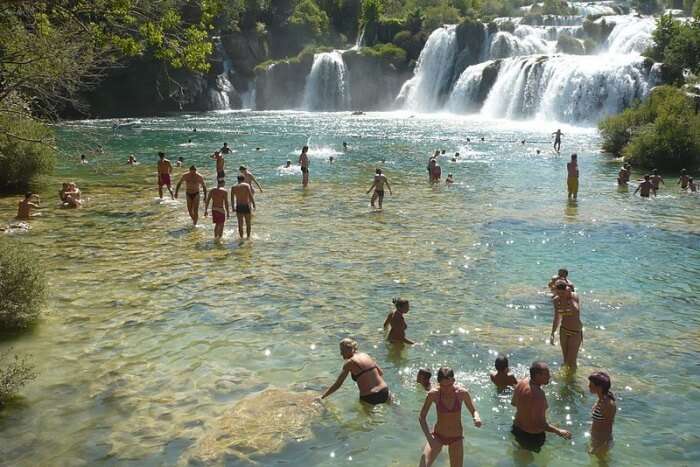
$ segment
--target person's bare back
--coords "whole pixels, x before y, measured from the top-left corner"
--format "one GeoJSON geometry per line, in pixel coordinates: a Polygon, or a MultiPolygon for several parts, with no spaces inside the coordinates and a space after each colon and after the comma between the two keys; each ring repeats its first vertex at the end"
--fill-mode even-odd
{"type": "Polygon", "coordinates": [[[251,205],[255,207],[252,190],[251,186],[247,183],[243,182],[239,183],[231,188],[231,192],[232,196],[235,200],[235,204],[251,205]]]}
{"type": "Polygon", "coordinates": [[[210,192],[211,201],[212,205],[212,211],[217,211],[225,213],[225,205],[228,199],[228,193],[226,189],[221,187],[216,187],[218,188],[213,188],[210,192]]]}

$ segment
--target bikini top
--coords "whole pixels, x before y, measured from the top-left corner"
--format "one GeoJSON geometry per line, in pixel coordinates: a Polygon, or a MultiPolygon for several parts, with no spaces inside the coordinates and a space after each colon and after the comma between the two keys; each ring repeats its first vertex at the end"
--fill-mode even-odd
{"type": "Polygon", "coordinates": [[[454,392],[455,400],[452,408],[448,408],[444,403],[442,399],[442,392],[438,390],[438,400],[436,404],[438,412],[443,413],[456,413],[461,412],[461,401],[458,399],[456,391],[454,392]]]}
{"type": "Polygon", "coordinates": [[[592,413],[592,419],[593,421],[604,422],[610,420],[603,415],[603,414],[599,403],[596,403],[593,408],[592,413]]]}
{"type": "Polygon", "coordinates": [[[576,315],[576,313],[574,309],[573,308],[573,301],[571,301],[565,305],[561,302],[555,302],[559,304],[557,308],[557,312],[562,316],[560,317],[571,317],[576,315]]]}
{"type": "Polygon", "coordinates": [[[359,373],[355,374],[350,373],[352,378],[356,383],[360,377],[361,376],[366,373],[370,371],[379,368],[375,365],[360,371],[359,373]]]}

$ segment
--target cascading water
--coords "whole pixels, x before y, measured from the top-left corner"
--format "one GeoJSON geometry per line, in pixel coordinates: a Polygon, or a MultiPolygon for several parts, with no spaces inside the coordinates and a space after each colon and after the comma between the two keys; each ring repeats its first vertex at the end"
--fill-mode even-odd
{"type": "Polygon", "coordinates": [[[216,77],[216,83],[215,87],[209,89],[209,95],[210,107],[214,110],[225,110],[230,108],[230,100],[229,93],[235,90],[229,79],[229,74],[232,70],[232,64],[225,52],[219,39],[215,37],[215,42],[216,52],[219,57],[222,57],[222,62],[223,72],[216,77]]]}
{"type": "Polygon", "coordinates": [[[656,25],[654,18],[650,17],[639,18],[634,16],[616,16],[604,18],[610,23],[616,24],[608,37],[606,42],[608,50],[613,53],[625,54],[632,53],[641,53],[645,50],[653,45],[652,34],[656,25]]]}
{"type": "Polygon", "coordinates": [[[483,101],[480,95],[483,91],[483,82],[484,72],[486,68],[493,65],[495,61],[487,61],[469,67],[464,70],[456,82],[450,95],[448,101],[446,108],[451,112],[458,113],[473,112],[478,111],[483,101]]]}
{"type": "Polygon", "coordinates": [[[347,71],[342,56],[342,51],[336,51],[315,54],[313,64],[310,72],[306,79],[303,101],[303,109],[311,111],[332,111],[345,110],[350,107],[350,92],[347,80],[347,71]]]}
{"type": "Polygon", "coordinates": [[[413,110],[428,111],[436,110],[442,106],[442,98],[450,89],[457,49],[456,32],[456,26],[452,25],[436,29],[429,37],[420,55],[417,63],[414,77],[407,81],[401,89],[397,101],[402,102],[404,108],[413,110]]]}

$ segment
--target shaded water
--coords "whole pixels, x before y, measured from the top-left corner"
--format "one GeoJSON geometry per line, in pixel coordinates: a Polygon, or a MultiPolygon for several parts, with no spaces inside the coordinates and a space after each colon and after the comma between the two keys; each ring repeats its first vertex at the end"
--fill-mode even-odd
{"type": "MultiPolygon", "coordinates": [[[[86,122],[61,130],[61,146],[74,152],[61,160],[55,180],[75,179],[89,198],[88,207],[77,211],[56,209],[54,189],[42,194],[47,208],[28,233],[15,235],[18,241],[42,254],[52,290],[48,311],[34,330],[0,344],[32,355],[40,376],[0,416],[0,465],[168,465],[188,463],[191,449],[219,423],[218,418],[238,401],[269,388],[321,391],[333,382],[342,365],[336,343],[349,334],[381,364],[397,403],[366,413],[350,380],[328,400],[321,415],[310,414],[311,436],[286,435],[292,441],[269,453],[249,452],[221,457],[226,465],[249,465],[250,457],[262,465],[416,465],[424,442],[417,419],[424,394],[413,385],[420,366],[451,365],[470,390],[485,423],[478,431],[465,420],[465,465],[514,465],[519,462],[508,433],[512,414],[508,397],[498,397],[486,378],[497,352],[510,353],[511,366],[520,377],[535,357],[553,363],[555,380],[547,389],[551,421],[574,432],[572,443],[550,436],[535,465],[591,465],[585,447],[592,400],[584,377],[595,367],[610,371],[620,404],[610,465],[688,465],[700,463],[698,357],[700,349],[697,284],[700,277],[700,198],[679,193],[671,175],[657,199],[646,202],[616,189],[617,164],[598,154],[599,141],[593,129],[566,128],[561,158],[550,152],[548,125],[400,114],[347,115],[245,112],[182,116],[145,121],[143,131],[111,135],[111,122],[86,122]],[[223,246],[213,245],[210,219],[191,229],[183,201],[158,203],[153,185],[156,150],[200,164],[209,183],[215,170],[207,155],[226,141],[237,151],[226,160],[229,175],[242,163],[248,165],[266,190],[258,195],[253,240],[239,245],[230,221],[223,246]],[[558,375],[559,349],[545,343],[551,324],[551,306],[541,288],[561,266],[568,267],[581,295],[585,337],[577,380],[568,383],[558,375]],[[409,298],[408,336],[422,344],[400,352],[386,347],[380,328],[393,296],[409,298]],[[455,186],[428,187],[425,170],[428,155],[437,147],[462,154],[459,164],[440,158],[443,174],[454,173],[455,186]],[[370,212],[366,190],[380,158],[395,194],[386,198],[383,213],[370,212]],[[299,174],[285,174],[277,169],[307,142],[311,147],[311,186],[302,192],[299,174]],[[578,204],[566,203],[564,153],[578,151],[582,177],[578,204]],[[100,141],[107,151],[79,167],[76,152],[100,141]],[[123,166],[130,152],[135,152],[142,166],[123,166]],[[350,152],[342,153],[341,141],[348,141],[350,152]]],[[[15,197],[0,199],[0,217],[14,216],[15,197]]],[[[448,465],[445,453],[436,465],[448,465]]]]}

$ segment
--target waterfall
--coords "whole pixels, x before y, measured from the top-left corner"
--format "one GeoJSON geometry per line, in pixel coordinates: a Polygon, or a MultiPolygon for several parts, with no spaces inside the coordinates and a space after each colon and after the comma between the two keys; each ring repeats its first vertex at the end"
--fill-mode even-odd
{"type": "Polygon", "coordinates": [[[214,110],[225,110],[230,108],[230,100],[229,93],[235,90],[229,79],[229,74],[233,69],[232,64],[223,47],[219,38],[215,36],[215,51],[217,56],[221,58],[222,64],[223,72],[216,76],[215,86],[209,89],[209,98],[210,108],[214,110]]]}
{"type": "Polygon", "coordinates": [[[653,17],[644,17],[640,18],[629,15],[625,16],[606,17],[605,19],[610,23],[614,23],[615,25],[606,42],[608,49],[611,53],[625,54],[634,53],[640,53],[653,45],[652,34],[655,28],[656,24],[653,17]]]}
{"type": "Polygon", "coordinates": [[[241,93],[242,108],[245,109],[255,110],[256,106],[256,84],[254,80],[249,86],[248,91],[241,93]]]}
{"type": "Polygon", "coordinates": [[[528,26],[518,26],[513,33],[504,31],[500,31],[493,36],[489,45],[488,59],[495,59],[526,55],[554,53],[556,46],[556,42],[544,40],[548,32],[543,29],[535,28],[528,26]]]}
{"type": "Polygon", "coordinates": [[[619,112],[637,100],[646,97],[655,83],[653,76],[645,66],[641,57],[634,55],[608,55],[603,58],[599,56],[556,55],[551,57],[543,56],[518,57],[504,60],[497,78],[482,108],[483,115],[498,118],[533,118],[573,122],[594,122],[605,116],[619,112]]]}
{"type": "Polygon", "coordinates": [[[450,89],[457,49],[456,32],[456,26],[452,25],[437,29],[430,35],[418,59],[414,76],[404,84],[396,100],[403,103],[404,108],[414,110],[429,111],[438,109],[442,104],[441,99],[450,89]]]}
{"type": "Polygon", "coordinates": [[[460,113],[477,112],[481,106],[482,100],[479,95],[483,93],[482,86],[485,69],[495,63],[492,61],[487,61],[466,68],[462,73],[456,82],[448,100],[446,108],[450,111],[456,113],[460,113]]]}
{"type": "Polygon", "coordinates": [[[363,47],[364,41],[365,32],[365,28],[363,27],[360,31],[357,37],[356,42],[353,48],[355,50],[360,48],[363,47]]]}
{"type": "Polygon", "coordinates": [[[571,2],[569,5],[577,9],[578,14],[585,17],[591,15],[595,16],[600,15],[616,15],[617,13],[615,9],[611,6],[615,2],[571,2]]]}
{"type": "Polygon", "coordinates": [[[306,79],[303,101],[303,109],[311,111],[332,111],[345,110],[350,107],[350,94],[347,79],[347,71],[342,56],[342,51],[336,51],[315,54],[313,64],[310,72],[306,79]]]}

